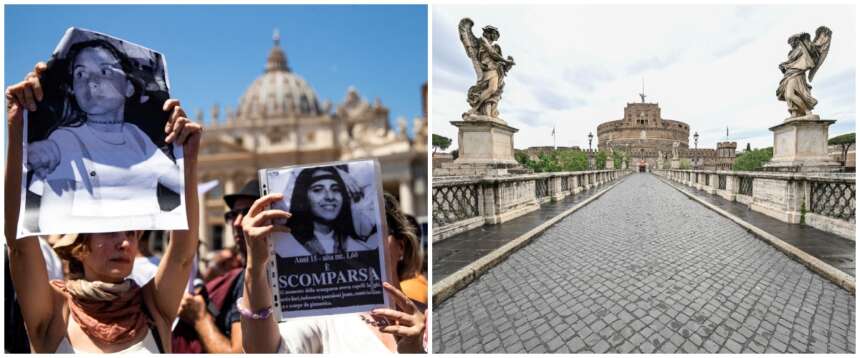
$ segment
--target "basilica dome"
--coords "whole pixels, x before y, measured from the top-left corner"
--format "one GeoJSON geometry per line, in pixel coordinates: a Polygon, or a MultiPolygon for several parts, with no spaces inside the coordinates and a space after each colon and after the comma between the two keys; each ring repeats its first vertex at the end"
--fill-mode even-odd
{"type": "Polygon", "coordinates": [[[274,45],[268,56],[264,74],[256,79],[245,92],[240,99],[236,115],[240,119],[298,117],[316,116],[321,114],[319,103],[315,92],[307,82],[300,76],[292,72],[287,63],[286,55],[279,45],[279,36],[276,30],[273,37],[274,45]]]}

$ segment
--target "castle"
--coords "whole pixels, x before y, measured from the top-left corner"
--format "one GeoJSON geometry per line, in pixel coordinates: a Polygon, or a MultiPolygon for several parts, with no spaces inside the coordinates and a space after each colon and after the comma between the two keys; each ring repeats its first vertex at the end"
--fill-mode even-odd
{"type": "Polygon", "coordinates": [[[598,149],[605,151],[621,151],[629,154],[628,165],[640,171],[649,171],[655,168],[677,168],[689,164],[690,168],[718,170],[731,170],[735,158],[736,142],[719,142],[716,149],[708,148],[690,148],[689,142],[690,132],[689,125],[684,122],[662,118],[659,104],[645,102],[645,95],[640,93],[641,103],[627,103],[623,118],[602,123],[597,127],[598,149]]]}

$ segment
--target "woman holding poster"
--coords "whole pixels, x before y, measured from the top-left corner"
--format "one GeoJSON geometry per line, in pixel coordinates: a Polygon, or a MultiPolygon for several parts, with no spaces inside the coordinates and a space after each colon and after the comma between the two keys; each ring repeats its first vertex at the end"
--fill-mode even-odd
{"type": "Polygon", "coordinates": [[[277,209],[264,209],[283,198],[283,194],[268,194],[255,202],[242,222],[248,254],[244,297],[237,302],[241,315],[244,348],[247,353],[417,353],[425,351],[422,340],[425,329],[424,312],[398,289],[401,276],[409,276],[420,268],[422,257],[415,229],[400,210],[397,201],[390,194],[385,194],[385,210],[389,233],[383,242],[387,256],[385,261],[390,271],[398,273],[388,282],[384,282],[383,287],[396,303],[399,310],[382,308],[372,310],[370,314],[355,314],[294,318],[278,324],[274,319],[272,290],[266,275],[266,268],[270,259],[269,238],[273,232],[289,229],[276,224],[284,220],[293,221],[290,213],[277,209]]]}
{"type": "Polygon", "coordinates": [[[37,237],[16,238],[20,202],[13,198],[21,198],[24,130],[23,114],[25,109],[34,109],[44,95],[40,75],[47,67],[40,62],[24,81],[6,89],[7,119],[9,131],[5,183],[5,233],[9,252],[11,277],[21,305],[22,314],[33,351],[38,353],[113,352],[170,352],[170,326],[174,319],[187,282],[197,245],[198,218],[196,162],[202,127],[189,121],[177,100],[167,100],[162,109],[169,114],[166,141],[183,146],[186,163],[184,170],[187,230],[173,231],[155,278],[142,288],[126,277],[131,273],[140,231],[75,234],[67,234],[55,244],[55,249],[61,257],[69,261],[70,276],[67,280],[49,281],[37,237]]]}

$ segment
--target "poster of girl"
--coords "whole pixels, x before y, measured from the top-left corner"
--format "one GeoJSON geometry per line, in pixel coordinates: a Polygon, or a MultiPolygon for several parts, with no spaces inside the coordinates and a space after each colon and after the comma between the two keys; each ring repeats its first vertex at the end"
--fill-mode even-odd
{"type": "Polygon", "coordinates": [[[182,148],[169,143],[164,133],[169,113],[162,108],[170,93],[164,56],[150,49],[100,33],[70,27],[56,47],[40,79],[45,98],[27,112],[22,189],[22,214],[19,225],[19,235],[154,229],[167,230],[187,228],[183,195],[182,148]]]}

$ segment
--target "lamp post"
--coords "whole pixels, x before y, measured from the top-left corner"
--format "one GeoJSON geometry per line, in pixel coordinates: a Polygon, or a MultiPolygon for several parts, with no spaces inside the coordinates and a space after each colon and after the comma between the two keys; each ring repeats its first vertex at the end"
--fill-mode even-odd
{"type": "Polygon", "coordinates": [[[630,164],[631,166],[630,160],[631,162],[631,157],[630,148],[629,150],[630,144],[628,143],[624,146],[626,147],[624,159],[625,159],[625,169],[629,168],[630,164]]]}
{"type": "Polygon", "coordinates": [[[699,164],[698,162],[698,158],[697,145],[699,136],[697,132],[694,132],[693,138],[694,136],[694,149],[695,147],[694,156],[695,163],[694,165],[694,169],[698,169],[699,164]]]}
{"type": "Polygon", "coordinates": [[[590,131],[588,135],[589,151],[589,169],[592,170],[594,169],[592,161],[593,155],[591,148],[592,148],[592,143],[593,135],[590,131]]]}

